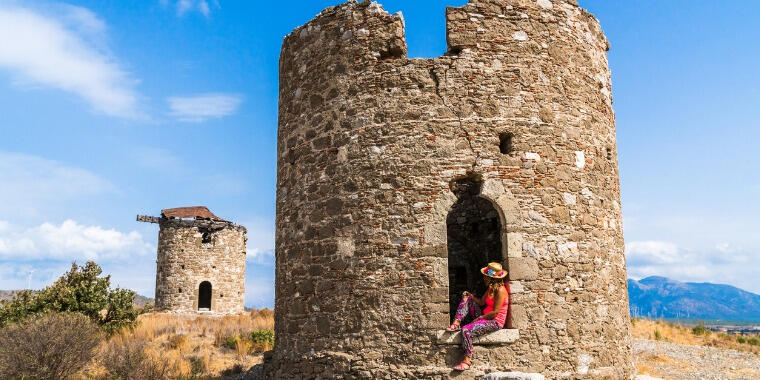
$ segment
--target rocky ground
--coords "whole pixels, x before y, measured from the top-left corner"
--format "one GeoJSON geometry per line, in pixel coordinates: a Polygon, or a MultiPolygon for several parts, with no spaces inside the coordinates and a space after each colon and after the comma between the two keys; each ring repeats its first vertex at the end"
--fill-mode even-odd
{"type": "Polygon", "coordinates": [[[725,379],[744,379],[751,380],[760,379],[760,356],[754,353],[703,346],[688,345],[643,339],[634,339],[634,354],[639,373],[663,379],[681,380],[704,379],[710,380],[725,379]]]}

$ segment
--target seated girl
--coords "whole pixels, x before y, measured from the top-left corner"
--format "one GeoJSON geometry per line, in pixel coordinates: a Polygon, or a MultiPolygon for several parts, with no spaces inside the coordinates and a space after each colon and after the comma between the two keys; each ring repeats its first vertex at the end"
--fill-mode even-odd
{"type": "Polygon", "coordinates": [[[486,292],[480,298],[466,291],[462,295],[462,299],[459,305],[452,324],[446,331],[457,331],[465,317],[473,321],[461,327],[462,333],[461,340],[465,355],[464,359],[453,369],[459,371],[468,370],[471,366],[473,343],[474,338],[496,331],[504,327],[509,307],[509,296],[508,285],[504,283],[507,273],[499,263],[489,263],[487,267],[481,269],[487,288],[486,292]]]}

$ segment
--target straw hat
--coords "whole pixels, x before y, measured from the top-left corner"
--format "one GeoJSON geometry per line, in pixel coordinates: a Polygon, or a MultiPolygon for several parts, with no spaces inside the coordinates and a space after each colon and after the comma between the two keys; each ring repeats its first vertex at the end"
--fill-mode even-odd
{"type": "Polygon", "coordinates": [[[495,262],[491,262],[485,267],[481,269],[481,273],[486,276],[499,279],[503,278],[507,276],[507,271],[503,270],[502,265],[495,262]]]}

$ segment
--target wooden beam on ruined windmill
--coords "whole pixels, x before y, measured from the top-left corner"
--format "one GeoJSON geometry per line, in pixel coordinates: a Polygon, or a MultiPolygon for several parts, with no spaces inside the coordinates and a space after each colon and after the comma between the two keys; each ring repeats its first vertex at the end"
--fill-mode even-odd
{"type": "Polygon", "coordinates": [[[136,220],[139,222],[153,223],[157,224],[160,223],[160,217],[151,216],[143,215],[137,215],[136,220]]]}

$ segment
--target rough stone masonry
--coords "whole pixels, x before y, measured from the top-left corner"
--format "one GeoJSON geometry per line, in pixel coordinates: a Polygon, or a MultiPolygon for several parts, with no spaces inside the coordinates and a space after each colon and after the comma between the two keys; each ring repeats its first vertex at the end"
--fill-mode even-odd
{"type": "Polygon", "coordinates": [[[244,312],[245,268],[247,231],[244,227],[222,219],[216,216],[205,207],[197,206],[162,210],[161,217],[138,216],[138,221],[150,222],[159,224],[155,298],[156,311],[183,313],[235,314],[244,312]]]}
{"type": "Polygon", "coordinates": [[[280,62],[276,254],[275,350],[265,359],[267,378],[449,378],[449,367],[461,359],[461,349],[439,334],[450,322],[450,304],[461,289],[479,287],[477,268],[495,257],[510,271],[513,307],[509,322],[511,340],[475,347],[475,368],[456,378],[475,378],[486,373],[510,371],[541,374],[549,378],[629,378],[633,373],[614,118],[606,50],[610,48],[597,20],[572,0],[471,0],[466,6],[446,9],[448,52],[435,59],[408,59],[402,14],[389,15],[378,3],[351,1],[328,9],[284,38],[280,62]]]}

